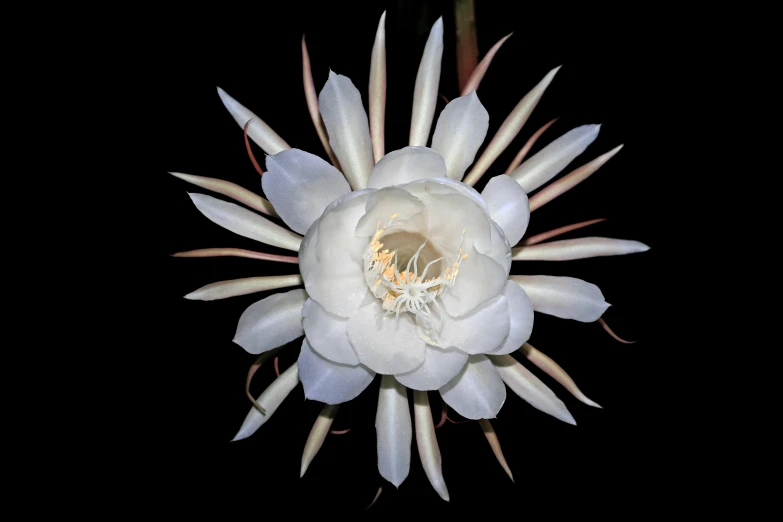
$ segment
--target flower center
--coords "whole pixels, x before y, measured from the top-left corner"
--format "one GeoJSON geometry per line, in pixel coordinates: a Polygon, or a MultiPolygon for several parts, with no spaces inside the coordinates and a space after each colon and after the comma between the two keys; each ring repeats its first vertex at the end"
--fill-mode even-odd
{"type": "MultiPolygon", "coordinates": [[[[399,317],[400,312],[408,312],[425,320],[428,327],[432,328],[433,319],[429,304],[439,307],[436,298],[442,295],[454,284],[462,262],[467,256],[460,247],[454,261],[450,263],[419,233],[403,231],[387,231],[397,216],[393,214],[386,228],[381,228],[380,221],[364,255],[365,279],[376,297],[381,299],[384,310],[399,317]]],[[[461,230],[464,239],[465,230],[461,230]]]]}

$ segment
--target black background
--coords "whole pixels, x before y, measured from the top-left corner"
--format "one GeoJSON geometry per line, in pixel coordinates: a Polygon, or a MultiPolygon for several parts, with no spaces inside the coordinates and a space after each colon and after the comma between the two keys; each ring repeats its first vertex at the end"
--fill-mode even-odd
{"type": "MultiPolygon", "coordinates": [[[[511,391],[497,419],[492,421],[517,482],[513,484],[498,465],[477,423],[447,424],[437,432],[451,503],[444,503],[431,488],[420,465],[414,440],[410,474],[398,491],[377,474],[374,421],[379,378],[358,399],[341,407],[333,428],[353,428],[347,435],[329,436],[303,479],[299,478],[301,451],[321,405],[304,400],[300,384],[270,421],[248,440],[230,443],[250,407],[243,390],[246,371],[255,358],[231,342],[241,311],[268,294],[257,294],[210,302],[184,300],[182,296],[210,282],[260,275],[296,273],[296,267],[238,258],[174,259],[169,253],[199,248],[230,247],[285,253],[230,233],[207,220],[193,206],[186,191],[209,193],[166,174],[168,170],[225,179],[260,193],[260,181],[246,155],[241,131],[216,96],[218,85],[273,127],[291,146],[326,157],[307,113],[302,86],[300,40],[306,34],[317,91],[324,85],[330,68],[351,78],[366,102],[370,55],[379,16],[387,8],[387,68],[386,151],[407,145],[413,84],[430,25],[444,15],[445,40],[440,92],[450,99],[458,96],[453,9],[450,2],[316,5],[290,2],[219,12],[212,18],[184,10],[164,19],[165,37],[149,69],[157,111],[144,123],[159,158],[143,170],[155,196],[148,215],[155,224],[152,256],[158,285],[142,315],[149,334],[136,351],[140,366],[138,387],[144,406],[136,429],[144,443],[148,478],[141,486],[145,497],[159,497],[188,510],[208,502],[259,510],[348,514],[361,512],[382,485],[383,493],[370,514],[450,514],[472,509],[520,514],[535,506],[556,512],[571,503],[587,512],[602,513],[626,504],[648,511],[670,493],[660,481],[662,459],[678,428],[661,405],[660,390],[671,374],[671,359],[662,362],[657,336],[664,320],[661,278],[667,226],[661,215],[662,152],[667,145],[659,130],[672,122],[661,95],[676,63],[664,43],[674,30],[657,22],[655,13],[626,12],[622,9],[566,11],[564,6],[546,9],[522,3],[478,2],[476,16],[480,57],[504,35],[514,32],[495,58],[477,93],[490,115],[489,140],[514,105],[554,66],[564,65],[519,136],[476,187],[479,191],[490,175],[502,173],[527,138],[550,118],[559,117],[531,153],[578,124],[603,123],[600,136],[572,166],[578,166],[623,142],[625,148],[583,184],[533,213],[526,236],[596,217],[610,220],[563,237],[600,236],[639,240],[653,247],[647,253],[555,263],[514,262],[512,273],[573,276],[599,285],[611,306],[604,317],[619,335],[640,341],[626,346],[611,339],[599,326],[537,314],[531,344],[556,360],[603,410],[585,406],[537,369],[532,369],[558,394],[578,421],[571,427],[528,406],[511,391]]],[[[259,370],[252,387],[255,396],[275,378],[271,363],[259,370]]],[[[282,369],[298,357],[298,340],[280,354],[282,369]]],[[[437,418],[440,405],[437,393],[429,396],[437,418]]],[[[252,145],[262,166],[263,151],[252,145]]]]}

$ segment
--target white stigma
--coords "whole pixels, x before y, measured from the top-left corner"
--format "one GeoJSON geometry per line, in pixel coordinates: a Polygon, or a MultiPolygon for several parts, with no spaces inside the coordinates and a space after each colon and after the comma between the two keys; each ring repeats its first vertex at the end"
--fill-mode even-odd
{"type": "Polygon", "coordinates": [[[381,228],[381,222],[377,224],[376,232],[368,246],[364,256],[367,280],[375,296],[381,299],[384,310],[399,317],[400,312],[408,312],[425,320],[429,328],[433,330],[433,316],[429,306],[433,304],[439,308],[436,298],[442,295],[455,283],[462,261],[468,257],[461,248],[465,230],[462,231],[462,238],[456,260],[438,275],[427,278],[428,271],[436,263],[446,258],[440,257],[427,263],[419,276],[418,267],[419,256],[427,244],[426,239],[409,260],[404,271],[399,270],[396,250],[383,249],[381,239],[398,214],[393,214],[386,228],[381,228]]]}

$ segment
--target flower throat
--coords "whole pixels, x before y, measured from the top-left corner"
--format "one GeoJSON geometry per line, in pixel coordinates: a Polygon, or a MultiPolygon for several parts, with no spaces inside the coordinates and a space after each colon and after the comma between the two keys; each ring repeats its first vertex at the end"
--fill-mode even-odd
{"type": "Polygon", "coordinates": [[[427,240],[418,234],[403,232],[394,232],[383,237],[398,215],[393,213],[386,228],[381,228],[381,221],[377,223],[376,231],[364,254],[365,279],[374,295],[382,300],[383,308],[390,314],[395,313],[398,319],[401,311],[407,311],[423,319],[432,327],[432,313],[429,307],[431,303],[438,307],[436,299],[455,283],[462,261],[468,257],[461,248],[466,230],[462,229],[462,237],[456,260],[449,265],[445,261],[445,255],[427,262],[429,258],[437,256],[438,252],[433,248],[428,246],[427,240]],[[439,275],[427,277],[434,264],[439,275]],[[407,263],[404,270],[399,270],[408,255],[407,263]],[[420,275],[418,270],[420,260],[424,266],[420,275]],[[423,240],[413,253],[414,245],[423,240]],[[381,242],[382,237],[390,248],[384,248],[385,243],[381,242]]]}

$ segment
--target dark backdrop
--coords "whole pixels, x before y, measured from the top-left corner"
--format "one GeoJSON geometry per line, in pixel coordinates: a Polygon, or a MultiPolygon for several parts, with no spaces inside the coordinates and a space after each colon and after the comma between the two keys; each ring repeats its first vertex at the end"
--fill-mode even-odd
{"type": "MultiPolygon", "coordinates": [[[[658,479],[663,448],[677,430],[655,398],[667,377],[654,336],[662,321],[660,273],[665,234],[660,183],[666,139],[659,130],[672,123],[659,98],[671,74],[671,53],[663,48],[671,28],[659,24],[654,13],[627,12],[623,9],[568,11],[564,5],[543,9],[524,3],[479,2],[476,14],[480,56],[503,36],[515,31],[496,57],[477,94],[491,116],[488,140],[520,98],[554,66],[564,65],[517,139],[495,164],[489,174],[502,173],[527,138],[550,118],[560,117],[531,153],[578,124],[603,123],[601,135],[576,162],[577,166],[623,142],[625,149],[583,184],[532,214],[528,235],[596,217],[610,220],[564,237],[599,236],[641,240],[653,247],[647,253],[555,263],[515,262],[511,273],[575,276],[599,285],[611,306],[604,317],[619,335],[640,341],[628,346],[614,341],[598,326],[537,314],[531,343],[557,361],[602,409],[586,407],[544,374],[543,379],[564,400],[578,424],[571,427],[528,406],[511,392],[494,425],[517,483],[505,477],[476,422],[445,426],[437,431],[451,503],[444,503],[431,488],[421,468],[414,442],[410,474],[398,491],[377,474],[374,423],[378,379],[356,400],[342,406],[333,427],[353,429],[346,435],[329,436],[303,479],[299,478],[301,451],[321,404],[304,400],[300,384],[270,421],[248,440],[229,443],[250,407],[243,390],[246,371],[255,358],[231,342],[241,311],[268,294],[256,294],[212,302],[188,301],[181,296],[208,283],[249,276],[294,273],[297,267],[239,258],[175,259],[169,253],[197,248],[234,247],[273,252],[277,250],[230,233],[207,220],[192,205],[186,191],[207,192],[167,175],[167,170],[225,179],[260,193],[260,181],[247,158],[241,132],[216,95],[218,84],[274,128],[292,146],[326,157],[307,113],[302,87],[300,41],[305,32],[317,90],[324,84],[330,68],[351,78],[366,100],[371,48],[380,13],[387,8],[387,152],[407,145],[414,78],[430,26],[442,13],[446,28],[440,91],[449,99],[458,96],[453,11],[450,2],[341,4],[286,2],[248,10],[214,5],[215,18],[184,9],[161,19],[164,39],[148,69],[157,112],[144,123],[160,160],[142,172],[154,193],[154,242],[155,276],[159,283],[139,314],[147,335],[138,348],[138,388],[144,407],[135,427],[145,444],[147,478],[134,485],[134,494],[169,501],[172,509],[192,509],[215,501],[226,508],[251,507],[259,513],[318,511],[341,514],[360,512],[384,486],[373,513],[459,513],[471,507],[520,514],[533,505],[556,512],[572,501],[587,512],[600,513],[627,503],[645,511],[667,492],[658,479]]],[[[271,363],[258,372],[252,388],[256,396],[275,377],[271,363]]],[[[297,359],[299,340],[283,351],[279,361],[284,368],[297,359]]],[[[436,394],[430,395],[437,416],[440,404],[436,394]]],[[[264,153],[253,145],[260,162],[264,153]]]]}

